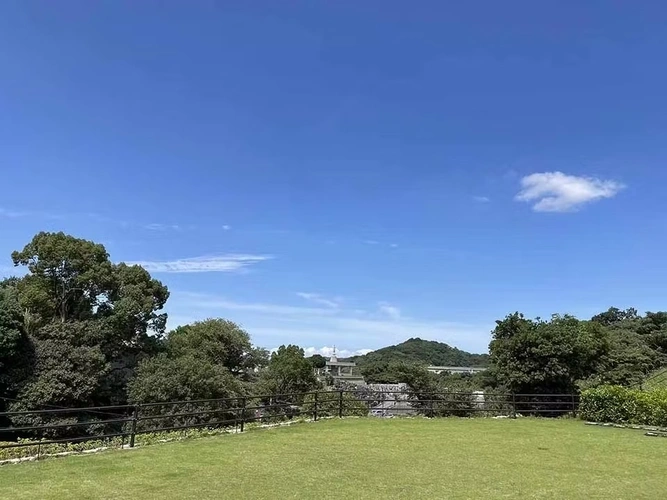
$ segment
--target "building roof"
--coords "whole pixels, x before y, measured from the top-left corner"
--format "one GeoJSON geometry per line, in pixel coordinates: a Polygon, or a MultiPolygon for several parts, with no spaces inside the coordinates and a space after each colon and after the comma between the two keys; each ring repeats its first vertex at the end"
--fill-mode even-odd
{"type": "Polygon", "coordinates": [[[352,362],[348,362],[340,361],[335,360],[335,361],[330,360],[326,362],[327,367],[328,366],[342,366],[355,367],[357,363],[352,362]]]}

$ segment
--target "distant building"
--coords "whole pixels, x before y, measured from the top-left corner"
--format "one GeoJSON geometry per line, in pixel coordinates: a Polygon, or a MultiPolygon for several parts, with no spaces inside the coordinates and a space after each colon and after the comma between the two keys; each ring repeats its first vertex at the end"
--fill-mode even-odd
{"type": "Polygon", "coordinates": [[[436,374],[447,373],[453,374],[457,373],[460,374],[472,374],[482,372],[487,369],[484,367],[467,367],[445,366],[428,366],[427,369],[428,371],[436,374]]]}
{"type": "Polygon", "coordinates": [[[328,375],[333,378],[334,382],[341,382],[339,381],[352,382],[363,381],[363,376],[354,373],[356,365],[354,362],[343,361],[339,361],[336,355],[335,346],[334,351],[330,359],[326,361],[326,364],[322,372],[325,377],[328,375]]]}

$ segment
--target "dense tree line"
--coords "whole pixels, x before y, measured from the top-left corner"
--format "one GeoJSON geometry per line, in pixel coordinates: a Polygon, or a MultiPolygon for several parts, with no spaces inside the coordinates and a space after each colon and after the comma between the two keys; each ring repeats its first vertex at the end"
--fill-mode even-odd
{"type": "MultiPolygon", "coordinates": [[[[311,362],[304,357],[303,350],[295,346],[282,347],[272,356],[265,350],[253,346],[249,334],[229,320],[211,319],[165,331],[167,316],[162,310],[169,296],[167,288],[140,266],[113,263],[102,245],[60,233],[39,233],[23,249],[12,253],[13,264],[28,268],[25,277],[0,280],[0,412],[195,399],[233,397],[260,392],[293,392],[310,390],[317,385],[311,362]]],[[[13,417],[13,424],[37,423],[25,417],[13,417]]]]}
{"type": "Polygon", "coordinates": [[[529,319],[517,312],[497,321],[489,348],[488,371],[471,376],[463,375],[433,375],[426,371],[424,362],[393,360],[379,360],[362,366],[362,373],[367,380],[378,383],[406,383],[422,392],[483,389],[526,394],[564,394],[577,393],[583,389],[607,384],[639,387],[650,373],[667,364],[667,312],[647,312],[643,317],[634,309],[621,310],[614,307],[587,320],[581,320],[569,315],[553,315],[549,320],[529,319]]]}
{"type": "Polygon", "coordinates": [[[530,320],[517,312],[498,322],[490,345],[491,365],[489,376],[495,383],[516,392],[577,392],[583,388],[605,384],[639,386],[647,375],[667,362],[667,312],[647,312],[643,317],[634,309],[619,310],[615,307],[588,320],[579,320],[571,316],[554,315],[548,322],[540,319],[530,320]]]}
{"type": "MultiPolygon", "coordinates": [[[[322,356],[305,358],[302,348],[284,345],[272,354],[253,345],[247,332],[229,320],[209,319],[166,331],[166,314],[162,311],[169,296],[167,288],[140,266],[112,262],[104,246],[61,233],[38,233],[22,250],[12,253],[13,264],[27,268],[24,277],[0,280],[0,411],[109,405],[166,401],[288,394],[309,391],[319,386],[313,370],[325,365],[322,356]]],[[[369,382],[407,383],[417,395],[450,390],[496,389],[518,393],[567,393],[603,384],[639,385],[649,372],[667,364],[667,312],[649,312],[642,316],[634,309],[610,309],[587,320],[555,315],[548,320],[527,318],[518,312],[496,322],[488,355],[474,355],[442,344],[412,339],[394,348],[381,349],[359,360],[362,372],[369,382]],[[433,375],[425,371],[426,364],[490,366],[486,372],[472,376],[433,375]]],[[[24,424],[32,421],[16,417],[13,424],[24,424]]],[[[279,402],[289,401],[291,396],[282,396],[279,402]]],[[[277,402],[267,397],[265,404],[277,402]]]]}

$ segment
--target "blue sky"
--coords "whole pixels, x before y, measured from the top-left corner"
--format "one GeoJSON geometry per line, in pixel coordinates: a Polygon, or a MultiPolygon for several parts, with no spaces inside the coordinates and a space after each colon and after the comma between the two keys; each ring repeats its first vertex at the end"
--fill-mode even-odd
{"type": "Polygon", "coordinates": [[[665,309],[665,267],[667,122],[665,2],[400,2],[44,2],[16,0],[0,5],[0,164],[3,190],[0,200],[0,264],[3,275],[11,272],[9,255],[41,230],[62,231],[104,243],[114,261],[141,262],[170,288],[170,326],[217,315],[240,322],[259,345],[272,348],[287,342],[326,352],[334,344],[346,352],[377,348],[417,336],[485,352],[495,320],[516,309],[534,317],[567,312],[586,318],[613,305],[648,310],[665,309]]]}

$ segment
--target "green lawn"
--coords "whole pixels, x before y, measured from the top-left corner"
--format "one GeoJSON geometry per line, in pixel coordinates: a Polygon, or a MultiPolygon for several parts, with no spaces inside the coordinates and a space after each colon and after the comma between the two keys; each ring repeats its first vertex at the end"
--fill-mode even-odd
{"type": "Polygon", "coordinates": [[[129,451],[118,450],[0,467],[0,499],[245,499],[319,498],[323,499],[404,498],[456,499],[505,498],[612,499],[667,498],[667,439],[645,437],[641,431],[589,426],[574,420],[502,419],[347,419],[297,425],[290,427],[156,445],[129,451]]]}

